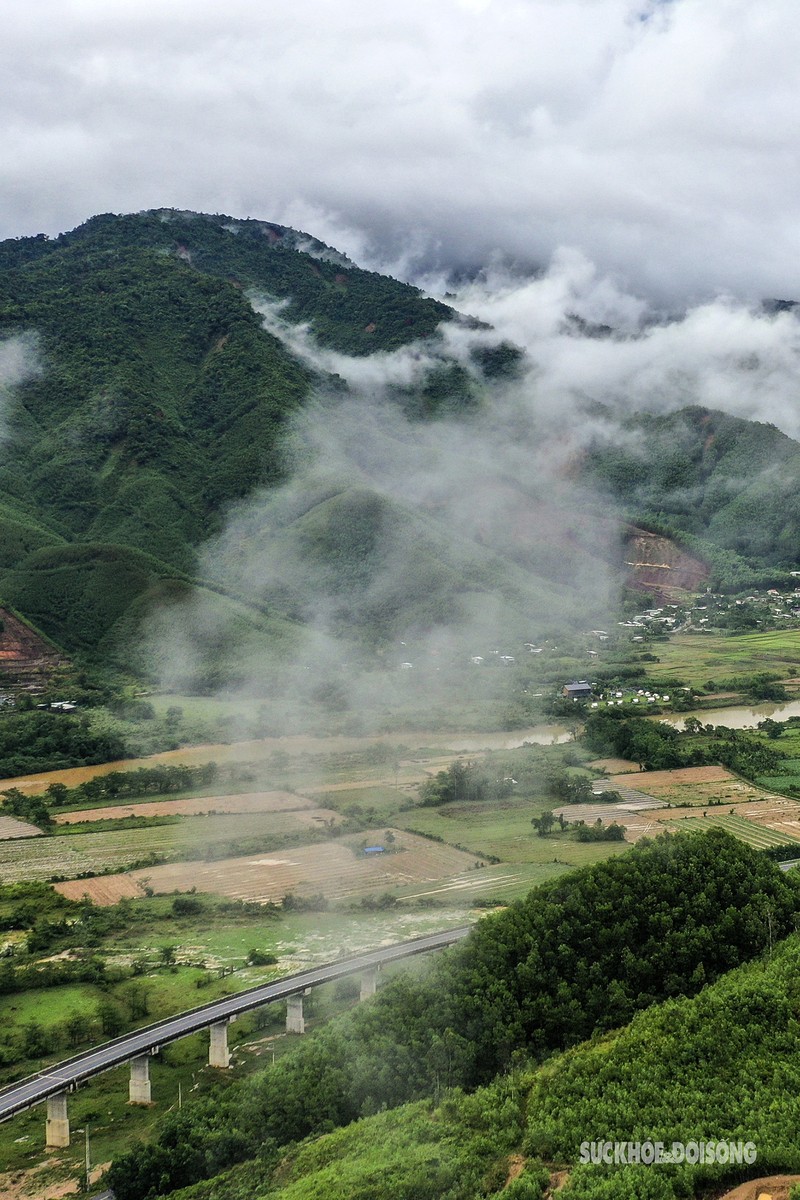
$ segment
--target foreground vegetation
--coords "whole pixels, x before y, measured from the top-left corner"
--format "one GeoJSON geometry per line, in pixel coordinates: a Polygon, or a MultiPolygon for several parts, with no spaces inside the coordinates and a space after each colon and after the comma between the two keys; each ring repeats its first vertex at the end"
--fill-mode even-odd
{"type": "Polygon", "coordinates": [[[117,1160],[110,1179],[120,1200],[167,1192],[259,1150],[272,1162],[287,1144],[331,1126],[345,1125],[364,1114],[457,1086],[475,1087],[508,1068],[517,1054],[541,1056],[627,1022],[638,1011],[666,997],[691,994],[736,965],[765,951],[792,928],[799,898],[795,884],[767,860],[719,831],[701,837],[663,838],[614,861],[580,871],[533,892],[528,899],[479,924],[464,945],[436,962],[429,977],[416,982],[404,975],[350,1017],[331,1024],[258,1079],[228,1091],[222,1104],[192,1106],[166,1125],[160,1142],[117,1160]]]}
{"type": "MultiPolygon", "coordinates": [[[[266,1143],[259,1158],[174,1194],[184,1200],[318,1200],[366,1200],[378,1194],[385,1200],[476,1200],[489,1197],[507,1200],[540,1200],[552,1182],[561,1181],[564,1200],[678,1200],[714,1194],[747,1178],[800,1170],[797,1143],[800,1046],[796,1016],[800,941],[793,935],[761,959],[734,970],[693,998],[682,997],[653,1005],[617,1032],[600,1036],[539,1066],[520,1066],[469,1095],[457,1088],[442,1096],[355,1121],[342,1130],[310,1138],[281,1157],[266,1143]],[[645,1142],[752,1142],[758,1155],[755,1164],[582,1165],[581,1144],[594,1141],[645,1142]]],[[[171,1143],[177,1153],[181,1145],[175,1125],[171,1143]]]]}

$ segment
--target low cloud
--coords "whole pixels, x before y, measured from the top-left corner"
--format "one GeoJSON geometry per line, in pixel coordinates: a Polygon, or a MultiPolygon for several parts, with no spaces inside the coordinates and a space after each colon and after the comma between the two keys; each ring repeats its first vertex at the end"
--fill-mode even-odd
{"type": "Polygon", "coordinates": [[[791,0],[755,5],[748,0],[533,0],[511,4],[503,0],[410,0],[400,8],[321,0],[276,0],[265,6],[230,0],[224,16],[207,0],[161,4],[13,0],[6,6],[0,62],[4,79],[0,163],[4,236],[58,232],[97,212],[171,206],[286,221],[327,240],[356,259],[412,276],[425,270],[474,272],[496,252],[527,267],[546,265],[559,245],[569,245],[657,302],[685,306],[726,292],[745,300],[798,294],[800,164],[797,157],[796,64],[800,55],[800,29],[791,0]]]}
{"type": "Polygon", "coordinates": [[[533,383],[540,408],[566,414],[583,400],[607,404],[616,415],[641,410],[665,414],[693,404],[718,409],[735,416],[770,423],[794,438],[800,437],[800,321],[793,310],[772,312],[724,296],[674,316],[652,308],[643,298],[627,292],[575,250],[557,252],[549,271],[538,277],[520,279],[501,269],[489,270],[459,293],[458,306],[491,323],[502,334],[527,350],[533,364],[533,383]]]}
{"type": "Polygon", "coordinates": [[[295,421],[285,447],[292,474],[286,485],[248,498],[230,513],[222,534],[203,549],[200,572],[265,613],[297,623],[279,631],[277,654],[266,650],[256,635],[231,633],[236,619],[214,599],[200,598],[163,616],[155,655],[166,687],[204,686],[259,696],[269,731],[334,724],[351,731],[378,730],[397,721],[444,720],[469,695],[470,720],[496,724],[511,700],[501,657],[523,661],[525,646],[559,632],[590,628],[607,620],[615,599],[614,558],[619,527],[610,511],[573,470],[579,443],[540,415],[522,376],[489,387],[471,353],[498,335],[448,325],[437,342],[358,360],[315,348],[307,330],[281,326],[279,310],[269,309],[267,324],[317,368],[335,372],[348,388],[323,390],[295,421]],[[405,408],[409,396],[445,363],[458,363],[476,399],[469,411],[428,420],[411,419],[405,408]],[[236,643],[238,661],[227,680],[215,680],[212,662],[236,643]],[[473,656],[485,660],[486,672],[471,670],[473,656]]]}
{"type": "Polygon", "coordinates": [[[23,334],[0,341],[0,438],[6,437],[8,410],[15,391],[21,384],[40,375],[42,368],[36,336],[29,334],[23,334]]]}
{"type": "MultiPolygon", "coordinates": [[[[583,476],[583,454],[594,442],[610,441],[635,453],[640,435],[625,427],[632,412],[670,413],[695,404],[774,423],[792,436],[800,433],[796,396],[800,351],[800,325],[792,311],[769,312],[721,298],[675,317],[653,308],[574,251],[561,250],[547,271],[533,278],[496,267],[461,289],[452,303],[486,323],[483,328],[459,319],[441,326],[437,337],[390,352],[357,359],[317,346],[311,327],[287,325],[283,306],[254,298],[268,329],[320,374],[339,377],[339,387],[324,388],[295,420],[285,447],[292,474],[285,486],[251,497],[230,512],[223,533],[203,551],[201,573],[271,616],[295,623],[282,630],[277,656],[232,632],[232,614],[202,599],[170,616],[157,650],[167,687],[216,686],[260,694],[269,731],[335,722],[353,732],[387,726],[404,711],[447,711],[471,657],[525,656],[524,643],[607,624],[615,607],[623,516],[583,476]],[[423,421],[407,405],[434,374],[455,365],[470,402],[423,421]],[[481,353],[503,339],[525,350],[514,372],[490,383],[481,372],[481,353]],[[208,665],[220,647],[239,645],[239,665],[227,681],[214,681],[208,665]]],[[[475,706],[494,722],[501,710],[501,675],[485,676],[491,682],[475,706]]]]}

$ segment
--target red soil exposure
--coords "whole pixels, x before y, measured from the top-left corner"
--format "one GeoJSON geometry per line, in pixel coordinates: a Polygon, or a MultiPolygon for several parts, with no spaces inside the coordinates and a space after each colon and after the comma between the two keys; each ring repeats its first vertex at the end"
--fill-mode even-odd
{"type": "Polygon", "coordinates": [[[670,540],[637,528],[630,527],[624,551],[625,562],[630,571],[629,584],[665,602],[674,599],[677,593],[699,591],[711,576],[707,565],[686,553],[670,540]]]}
{"type": "Polygon", "coordinates": [[[718,1200],[765,1200],[788,1200],[791,1188],[800,1181],[800,1175],[775,1175],[750,1181],[724,1193],[718,1200]]]}
{"type": "Polygon", "coordinates": [[[55,669],[65,661],[54,646],[6,609],[0,608],[0,620],[4,624],[0,636],[0,675],[15,685],[32,688],[44,684],[55,669]]]}

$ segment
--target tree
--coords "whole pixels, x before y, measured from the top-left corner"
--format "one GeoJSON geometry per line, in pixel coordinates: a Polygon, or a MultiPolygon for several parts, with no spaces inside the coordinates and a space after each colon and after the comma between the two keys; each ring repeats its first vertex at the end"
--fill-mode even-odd
{"type": "Polygon", "coordinates": [[[97,1014],[102,1032],[105,1036],[114,1038],[123,1032],[127,1024],[124,1014],[118,1005],[110,1000],[103,1000],[98,1007],[97,1014]]]}
{"type": "Polygon", "coordinates": [[[54,807],[58,807],[63,805],[67,802],[69,790],[65,784],[61,783],[51,783],[46,790],[46,794],[49,804],[54,807]]]}
{"type": "Polygon", "coordinates": [[[532,818],[531,823],[537,831],[538,835],[542,837],[546,836],[550,833],[555,822],[555,817],[552,811],[546,810],[537,818],[532,818]]]}

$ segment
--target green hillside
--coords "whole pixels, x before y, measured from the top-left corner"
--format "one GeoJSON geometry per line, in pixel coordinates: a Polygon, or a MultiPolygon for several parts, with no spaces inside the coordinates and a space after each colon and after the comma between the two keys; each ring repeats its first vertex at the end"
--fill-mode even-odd
{"type": "Polygon", "coordinates": [[[407,1200],[541,1200],[558,1181],[562,1200],[679,1200],[720,1195],[721,1188],[774,1173],[800,1173],[800,1153],[796,1133],[800,1116],[800,1030],[797,1017],[800,940],[793,935],[769,958],[737,969],[693,999],[680,998],[648,1009],[620,1031],[558,1056],[539,1069],[519,1069],[469,1096],[457,1090],[438,1102],[429,1100],[366,1118],[292,1149],[278,1165],[255,1161],[172,1195],[181,1200],[407,1200]],[[758,1154],[755,1163],[583,1165],[581,1145],[604,1141],[631,1143],[750,1143],[758,1154]]]}
{"type": "Polygon", "coordinates": [[[800,445],[771,425],[753,422],[695,406],[667,415],[636,414],[621,421],[608,415],[607,434],[597,437],[586,458],[585,467],[601,487],[623,505],[629,517],[669,536],[676,536],[711,562],[715,585],[743,588],[778,578],[786,571],[800,567],[800,445]]]}
{"type": "MultiPolygon", "coordinates": [[[[103,215],[56,239],[28,238],[0,243],[0,337],[20,336],[31,365],[29,379],[14,390],[7,415],[8,436],[0,451],[0,594],[70,652],[99,663],[117,661],[135,667],[141,621],[163,601],[186,598],[199,572],[211,583],[217,598],[204,600],[206,623],[221,625],[220,594],[246,603],[229,623],[250,625],[246,649],[268,657],[288,625],[313,621],[324,606],[331,632],[376,649],[393,639],[462,618],[469,638],[479,611],[499,603],[487,635],[529,636],[532,614],[580,610],[586,598],[572,587],[575,572],[596,573],[603,563],[579,537],[565,558],[564,545],[544,535],[536,546],[498,545],[454,529],[445,514],[386,497],[379,472],[305,482],[306,496],[297,512],[279,507],[243,550],[245,559],[255,549],[268,565],[263,585],[253,586],[253,569],[229,551],[198,560],[198,548],[220,531],[231,504],[286,480],[292,468],[283,443],[288,421],[314,398],[345,393],[344,382],[311,369],[266,330],[250,298],[280,302],[283,320],[306,323],[318,344],[357,357],[433,338],[442,319],[464,319],[405,284],[358,268],[312,237],[272,224],[163,210],[122,217],[103,215]]],[[[521,355],[512,346],[482,342],[474,348],[470,369],[437,356],[416,385],[393,385],[395,403],[412,421],[469,411],[486,398],[493,381],[513,377],[521,355]]],[[[192,683],[237,679],[237,669],[221,652],[207,654],[192,683]]]]}
{"type": "MultiPolygon", "coordinates": [[[[436,418],[468,422],[475,411],[491,412],[494,388],[522,378],[522,352],[481,335],[458,362],[448,359],[436,331],[443,320],[460,322],[466,335],[480,327],[403,283],[359,268],[312,236],[262,221],[159,210],[126,216],[102,215],[57,238],[33,237],[0,242],[0,340],[14,339],[29,368],[25,381],[7,391],[0,459],[0,595],[72,654],[96,665],[115,661],[137,671],[141,624],[166,601],[187,597],[198,582],[212,585],[210,624],[222,625],[222,595],[238,604],[231,627],[249,629],[246,658],[285,646],[291,626],[312,625],[374,653],[444,626],[458,627],[460,653],[542,637],[554,624],[596,622],[612,600],[618,553],[615,513],[680,537],[715,569],[715,581],[744,587],[796,566],[800,447],[771,428],[694,408],[670,417],[632,416],[621,423],[607,413],[608,431],[560,480],[549,477],[547,442],[530,446],[530,479],[517,463],[510,472],[481,433],[462,452],[431,441],[423,469],[432,480],[452,472],[462,508],[457,522],[446,490],[430,497],[384,486],[381,456],[319,476],[287,452],[287,431],[296,416],[347,397],[347,384],[302,361],[265,328],[254,302],[279,304],[282,321],[306,325],[316,344],[358,359],[414,344],[415,382],[387,382],[386,394],[411,428],[436,418]],[[258,509],[240,546],[212,542],[239,502],[264,492],[272,497],[300,466],[302,505],[293,496],[258,509]],[[607,517],[597,499],[597,487],[614,501],[607,517]],[[464,517],[474,487],[476,520],[464,517]],[[423,363],[418,350],[424,343],[436,352],[423,363]]],[[[194,684],[238,677],[220,650],[207,655],[194,684]]]]}
{"type": "Polygon", "coordinates": [[[219,527],[223,506],[285,475],[281,437],[287,418],[305,403],[322,381],[266,332],[243,289],[287,303],[286,318],[311,322],[319,342],[355,355],[389,349],[431,333],[450,310],[400,283],[356,268],[310,237],[266,224],[159,211],[127,217],[101,216],[52,241],[40,236],[0,243],[0,338],[22,335],[33,365],[32,378],[16,390],[7,417],[9,435],[0,452],[0,592],[67,648],[103,659],[119,645],[120,621],[130,631],[133,601],[140,612],[161,594],[165,580],[183,580],[196,569],[196,547],[219,527]]]}

